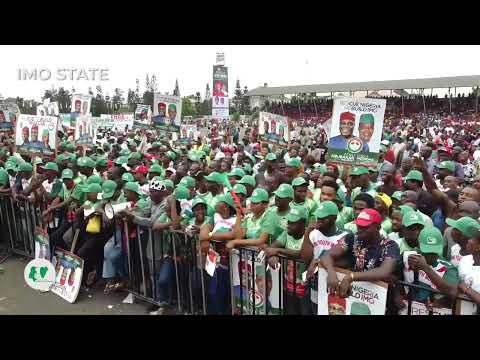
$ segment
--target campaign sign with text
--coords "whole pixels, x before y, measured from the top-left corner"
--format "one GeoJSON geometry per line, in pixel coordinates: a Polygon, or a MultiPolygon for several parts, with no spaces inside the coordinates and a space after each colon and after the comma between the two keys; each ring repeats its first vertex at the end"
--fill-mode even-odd
{"type": "Polygon", "coordinates": [[[152,121],[152,125],[158,129],[167,131],[172,132],[178,132],[180,129],[181,119],[182,101],[180,97],[178,96],[163,95],[159,93],[154,93],[154,109],[152,121]]]}
{"type": "MultiPolygon", "coordinates": [[[[342,298],[330,295],[327,288],[327,271],[322,268],[318,268],[318,315],[385,315],[388,285],[383,282],[363,282],[361,281],[352,283],[352,294],[346,298],[342,298]]],[[[340,282],[344,276],[349,275],[350,271],[338,268],[336,270],[337,276],[340,282]]]]}
{"type": "Polygon", "coordinates": [[[152,113],[150,105],[141,104],[137,104],[136,107],[134,117],[134,127],[139,128],[150,128],[151,124],[152,113]]]}
{"type": "Polygon", "coordinates": [[[87,116],[85,115],[90,115],[91,109],[91,102],[92,98],[90,95],[74,94],[72,96],[71,109],[71,113],[77,113],[80,115],[87,116]]]}
{"type": "Polygon", "coordinates": [[[335,97],[334,100],[328,146],[327,160],[333,163],[353,165],[372,166],[376,165],[380,149],[380,145],[386,104],[386,100],[382,99],[343,97],[335,97]]]}
{"type": "Polygon", "coordinates": [[[193,143],[197,141],[198,139],[197,125],[187,124],[182,124],[180,127],[180,136],[178,140],[179,142],[186,143],[193,143]]]}
{"type": "Polygon", "coordinates": [[[98,122],[96,119],[89,116],[78,116],[76,120],[75,127],[75,132],[74,136],[75,144],[78,145],[92,146],[94,142],[96,135],[96,123],[98,122]]]}
{"type": "Polygon", "coordinates": [[[62,249],[56,248],[52,259],[52,263],[55,269],[55,281],[50,290],[69,302],[74,303],[78,295],[81,286],[81,282],[83,273],[84,260],[74,254],[62,249]]]}
{"type": "Polygon", "coordinates": [[[105,120],[105,128],[109,128],[115,130],[124,131],[128,128],[129,131],[133,128],[134,118],[134,114],[101,114],[100,117],[105,120]]]}
{"type": "Polygon", "coordinates": [[[42,156],[51,157],[55,155],[57,134],[58,117],[47,116],[25,115],[23,114],[19,116],[16,128],[15,143],[17,147],[17,151],[21,154],[36,156],[42,156]]]}
{"type": "Polygon", "coordinates": [[[258,128],[260,139],[266,142],[277,144],[285,146],[287,145],[290,139],[289,122],[288,117],[283,116],[266,112],[260,112],[259,117],[258,124],[258,128]]]}
{"type": "Polygon", "coordinates": [[[5,104],[0,104],[0,132],[4,132],[13,130],[20,114],[19,108],[17,104],[7,103],[3,103],[5,104]]]}

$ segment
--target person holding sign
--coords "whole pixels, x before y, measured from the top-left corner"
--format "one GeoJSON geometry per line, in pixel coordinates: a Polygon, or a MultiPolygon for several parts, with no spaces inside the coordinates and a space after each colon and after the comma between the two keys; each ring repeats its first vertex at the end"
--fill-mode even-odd
{"type": "MultiPolygon", "coordinates": [[[[348,112],[343,112],[340,116],[339,127],[340,135],[331,138],[329,142],[329,148],[336,149],[347,150],[347,145],[349,140],[353,138],[353,132],[355,125],[355,114],[348,112]]],[[[363,143],[363,152],[368,152],[368,145],[365,143],[363,143]]]]}

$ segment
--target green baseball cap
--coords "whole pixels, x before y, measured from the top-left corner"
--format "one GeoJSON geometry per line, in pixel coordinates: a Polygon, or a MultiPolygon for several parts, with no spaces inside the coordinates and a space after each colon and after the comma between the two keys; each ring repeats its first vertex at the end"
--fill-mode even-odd
{"type": "Polygon", "coordinates": [[[156,141],[152,143],[151,148],[160,147],[163,145],[159,142],[157,141],[156,141]]]}
{"type": "Polygon", "coordinates": [[[417,212],[413,208],[407,205],[400,205],[399,207],[400,211],[402,214],[402,216],[404,216],[409,213],[412,212],[417,212]]]}
{"type": "Polygon", "coordinates": [[[15,163],[8,161],[5,164],[5,170],[12,170],[16,172],[17,170],[17,165],[15,163]]]}
{"type": "Polygon", "coordinates": [[[99,158],[96,162],[96,165],[99,166],[103,167],[107,166],[107,159],[103,158],[99,158]]]}
{"type": "Polygon", "coordinates": [[[207,203],[206,202],[203,198],[197,197],[192,200],[192,207],[191,205],[192,210],[194,209],[196,205],[201,204],[205,205],[205,207],[207,207],[207,203]]]}
{"type": "Polygon", "coordinates": [[[336,200],[341,202],[345,204],[346,200],[345,194],[342,189],[339,188],[336,193],[336,200]]]}
{"type": "Polygon", "coordinates": [[[246,175],[236,183],[242,184],[246,184],[250,185],[254,187],[256,186],[256,181],[254,177],[250,175],[246,175]]]}
{"type": "Polygon", "coordinates": [[[228,177],[232,177],[236,176],[242,178],[244,175],[245,177],[245,171],[240,168],[234,168],[228,175],[228,177]]]}
{"type": "Polygon", "coordinates": [[[313,170],[317,172],[319,172],[323,175],[326,171],[327,170],[325,165],[324,164],[316,163],[313,166],[313,170]]]}
{"type": "Polygon", "coordinates": [[[420,231],[418,239],[420,251],[423,253],[432,253],[436,254],[440,256],[443,254],[444,241],[442,233],[436,227],[432,226],[428,226],[420,231]]]}
{"type": "Polygon", "coordinates": [[[173,151],[167,151],[166,156],[172,160],[175,160],[177,156],[177,154],[173,151]]]}
{"type": "Polygon", "coordinates": [[[307,218],[307,212],[305,208],[301,207],[294,207],[296,208],[291,208],[287,216],[286,215],[286,220],[289,222],[296,222],[302,220],[306,220],[307,218]]]}
{"type": "Polygon", "coordinates": [[[360,116],[359,123],[360,124],[374,124],[374,116],[371,114],[363,114],[360,116]]]}
{"type": "Polygon", "coordinates": [[[70,155],[64,154],[59,154],[56,159],[57,162],[60,162],[65,161],[70,159],[70,155]]]}
{"type": "Polygon", "coordinates": [[[128,163],[128,158],[125,156],[121,156],[117,158],[114,162],[116,165],[120,165],[120,166],[128,163]]]}
{"type": "Polygon", "coordinates": [[[353,176],[359,176],[370,173],[367,167],[359,166],[355,166],[357,167],[354,167],[350,175],[353,176]]]}
{"type": "Polygon", "coordinates": [[[446,169],[453,173],[455,170],[455,166],[454,162],[450,161],[443,161],[438,164],[436,164],[436,167],[440,169],[446,169]]]}
{"type": "Polygon", "coordinates": [[[136,193],[140,195],[142,195],[142,193],[140,190],[139,184],[137,182],[129,181],[130,182],[126,182],[123,188],[123,190],[128,190],[136,193]]]}
{"type": "MultiPolygon", "coordinates": [[[[173,181],[169,179],[166,179],[162,181],[164,185],[168,188],[173,189],[175,187],[173,181]]],[[[157,178],[159,177],[156,177],[153,179],[157,178]]]]}
{"type": "Polygon", "coordinates": [[[141,160],[143,156],[141,153],[137,152],[133,152],[129,155],[128,159],[132,159],[141,160]]]}
{"type": "Polygon", "coordinates": [[[86,193],[101,193],[102,191],[102,187],[97,183],[92,183],[87,185],[83,188],[83,192],[86,193]]]}
{"type": "Polygon", "coordinates": [[[24,160],[16,156],[10,156],[7,160],[7,162],[12,162],[18,165],[19,164],[24,160]]]}
{"type": "Polygon", "coordinates": [[[315,211],[313,215],[318,219],[324,218],[328,216],[338,215],[339,211],[337,206],[334,202],[330,201],[324,201],[320,203],[318,207],[315,211]]]}
{"type": "Polygon", "coordinates": [[[192,188],[193,188],[196,186],[196,182],[194,178],[189,176],[186,176],[181,179],[180,184],[184,186],[189,189],[192,188]]]}
{"type": "Polygon", "coordinates": [[[58,165],[56,163],[52,162],[48,162],[45,166],[41,167],[45,170],[51,170],[56,171],[58,172],[59,170],[58,165]]]}
{"type": "Polygon", "coordinates": [[[232,196],[230,193],[226,193],[228,194],[217,196],[218,202],[223,202],[229,206],[233,208],[235,208],[235,204],[232,196]]]}
{"type": "Polygon", "coordinates": [[[477,235],[477,234],[480,230],[480,225],[477,220],[474,219],[469,217],[462,217],[457,220],[452,220],[454,219],[448,218],[446,219],[446,223],[450,226],[456,229],[461,232],[464,236],[471,238],[477,235]]]}
{"type": "Polygon", "coordinates": [[[277,157],[275,153],[268,153],[265,158],[265,160],[272,161],[278,160],[277,159],[277,157]]]}
{"type": "Polygon", "coordinates": [[[220,173],[216,172],[213,172],[207,176],[204,176],[204,177],[207,181],[212,182],[219,184],[223,184],[224,182],[224,178],[220,173]]]}
{"type": "Polygon", "coordinates": [[[30,163],[26,162],[22,162],[18,167],[18,172],[31,172],[33,171],[33,167],[30,163]]]}
{"type": "Polygon", "coordinates": [[[201,158],[199,155],[195,154],[188,154],[188,159],[193,162],[199,162],[201,158]]]}
{"type": "Polygon", "coordinates": [[[162,172],[162,168],[161,166],[157,164],[154,164],[150,167],[149,172],[150,173],[156,173],[161,174],[162,172]]]}
{"type": "Polygon", "coordinates": [[[269,197],[268,192],[264,189],[258,188],[254,190],[251,197],[250,198],[250,202],[253,203],[267,202],[269,201],[269,197]]]}
{"type": "Polygon", "coordinates": [[[122,180],[126,182],[133,182],[135,181],[134,176],[130,173],[127,172],[122,175],[122,180]]]}
{"type": "Polygon", "coordinates": [[[301,161],[297,158],[292,158],[286,162],[286,166],[289,167],[295,167],[297,169],[301,168],[301,161]]]}
{"type": "Polygon", "coordinates": [[[83,167],[94,168],[95,166],[95,161],[94,161],[89,157],[85,157],[87,156],[78,158],[77,163],[77,164],[79,167],[83,167]]]}
{"type": "Polygon", "coordinates": [[[0,185],[1,185],[5,186],[8,182],[8,174],[5,170],[0,168],[0,185]]]}
{"type": "Polygon", "coordinates": [[[72,170],[70,169],[65,169],[62,171],[61,178],[64,179],[73,179],[74,175],[72,170]]]}
{"type": "Polygon", "coordinates": [[[403,192],[401,191],[396,191],[392,194],[391,198],[400,201],[402,200],[403,192]]]}
{"type": "Polygon", "coordinates": [[[111,198],[114,194],[117,188],[117,184],[116,182],[111,180],[106,180],[102,185],[102,199],[107,199],[111,198]]]}
{"type": "Polygon", "coordinates": [[[281,184],[275,192],[274,190],[274,195],[280,198],[289,198],[293,199],[294,197],[294,190],[292,186],[292,185],[283,183],[285,184],[281,184]]]}
{"type": "Polygon", "coordinates": [[[421,172],[417,170],[411,170],[407,175],[404,180],[405,181],[409,180],[413,180],[423,182],[423,176],[421,172]]]}
{"type": "Polygon", "coordinates": [[[232,190],[236,193],[239,194],[244,194],[242,195],[247,196],[247,191],[246,187],[242,184],[236,184],[233,188],[232,190]]]}
{"type": "Polygon", "coordinates": [[[174,193],[175,199],[178,200],[184,200],[184,199],[188,200],[190,197],[190,192],[188,188],[182,185],[178,185],[175,190],[174,193]]]}
{"type": "Polygon", "coordinates": [[[87,185],[92,183],[101,184],[102,182],[102,178],[98,175],[92,175],[88,177],[86,183],[87,185]]]}
{"type": "Polygon", "coordinates": [[[248,164],[244,164],[243,167],[244,171],[245,169],[245,172],[252,173],[253,171],[251,165],[247,163],[248,164]]]}
{"type": "Polygon", "coordinates": [[[293,187],[302,186],[300,185],[308,184],[306,180],[304,180],[306,179],[302,177],[298,177],[294,179],[293,178],[292,185],[293,187]]]}
{"type": "Polygon", "coordinates": [[[405,210],[408,212],[404,214],[403,213],[402,221],[402,225],[406,227],[408,227],[415,224],[423,225],[424,226],[425,225],[425,221],[423,217],[424,216],[422,216],[412,209],[412,211],[405,210]]]}
{"type": "Polygon", "coordinates": [[[128,149],[122,149],[119,154],[121,156],[126,156],[128,157],[131,153],[132,152],[128,149]]]}

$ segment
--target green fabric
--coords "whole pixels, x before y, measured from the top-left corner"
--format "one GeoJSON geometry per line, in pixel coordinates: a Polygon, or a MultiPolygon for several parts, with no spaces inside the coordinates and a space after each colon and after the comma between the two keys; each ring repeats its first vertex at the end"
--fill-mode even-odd
{"type": "Polygon", "coordinates": [[[274,236],[277,231],[276,229],[275,220],[279,221],[276,216],[270,211],[265,211],[260,218],[254,219],[253,213],[248,214],[242,222],[241,226],[247,230],[245,236],[246,239],[258,239],[262,233],[266,233],[271,236],[269,236],[269,244],[272,236],[274,236]]]}
{"type": "Polygon", "coordinates": [[[383,229],[384,230],[386,234],[388,234],[392,232],[392,224],[391,219],[387,217],[387,218],[383,219],[385,220],[381,223],[381,229],[383,229]]]}
{"type": "Polygon", "coordinates": [[[418,253],[419,249],[418,248],[410,247],[407,243],[404,238],[401,238],[399,246],[401,256],[405,251],[417,251],[418,253]]]}
{"type": "Polygon", "coordinates": [[[69,190],[65,184],[62,184],[62,189],[59,195],[63,201],[64,201],[70,197],[74,189],[69,190]]]}
{"type": "Polygon", "coordinates": [[[354,212],[353,208],[344,206],[337,216],[336,224],[338,229],[340,230],[344,230],[344,225],[354,220],[354,212]]]}
{"type": "MultiPolygon", "coordinates": [[[[369,182],[369,186],[365,192],[375,198],[377,192],[371,182],[369,182]]],[[[356,187],[356,188],[352,190],[351,197],[352,204],[357,195],[361,193],[362,192],[360,187],[356,187]]]]}
{"type": "Polygon", "coordinates": [[[58,196],[61,196],[61,194],[63,186],[63,182],[59,179],[55,179],[54,182],[52,189],[53,190],[49,193],[47,193],[47,198],[50,199],[54,199],[58,196]]]}
{"type": "Polygon", "coordinates": [[[302,203],[295,203],[293,200],[290,204],[290,208],[305,207],[307,210],[307,225],[311,223],[316,221],[315,217],[313,215],[318,206],[316,202],[309,198],[308,198],[302,203]]]}
{"type": "Polygon", "coordinates": [[[272,206],[265,210],[272,213],[271,218],[272,216],[274,227],[275,225],[275,230],[272,239],[274,239],[278,237],[281,233],[287,229],[287,224],[288,222],[287,217],[290,211],[287,210],[287,211],[283,213],[279,213],[278,208],[277,206],[272,206]]]}
{"type": "Polygon", "coordinates": [[[83,191],[84,184],[77,184],[74,188],[71,193],[71,197],[76,200],[82,204],[85,202],[85,198],[86,198],[85,194],[83,191]]]}

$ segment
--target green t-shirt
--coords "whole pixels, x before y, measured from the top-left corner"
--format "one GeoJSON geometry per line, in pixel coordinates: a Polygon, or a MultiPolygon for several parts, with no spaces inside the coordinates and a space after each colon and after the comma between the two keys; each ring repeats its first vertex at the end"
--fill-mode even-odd
{"type": "Polygon", "coordinates": [[[316,189],[312,189],[311,191],[313,195],[313,199],[316,203],[320,203],[321,188],[314,188],[316,189]]]}
{"type": "Polygon", "coordinates": [[[315,222],[315,218],[313,214],[319,205],[313,200],[309,198],[308,198],[302,203],[297,203],[294,201],[290,202],[290,208],[305,208],[307,211],[307,215],[308,223],[307,225],[313,222],[315,222]]]}
{"type": "Polygon", "coordinates": [[[62,189],[59,195],[62,199],[64,201],[70,197],[72,193],[75,188],[75,187],[69,190],[65,184],[62,184],[62,189]]]}
{"type": "Polygon", "coordinates": [[[387,217],[387,218],[383,219],[385,220],[381,223],[381,229],[383,229],[384,230],[386,234],[388,234],[392,232],[392,224],[391,219],[387,217]]]}
{"type": "MultiPolygon", "coordinates": [[[[299,251],[302,246],[304,237],[302,236],[298,239],[295,238],[287,233],[285,230],[276,240],[282,247],[290,250],[299,251]]],[[[305,286],[302,280],[302,275],[307,269],[306,265],[302,261],[297,261],[296,264],[295,276],[296,280],[296,292],[298,296],[305,296],[305,286]]],[[[289,292],[293,292],[293,284],[294,262],[290,260],[287,263],[287,270],[286,275],[287,289],[289,292]]]]}
{"type": "Polygon", "coordinates": [[[85,184],[87,179],[87,176],[84,175],[79,173],[77,177],[75,179],[74,177],[74,182],[76,185],[81,184],[85,184]]]}
{"type": "Polygon", "coordinates": [[[275,227],[275,231],[273,235],[273,239],[278,238],[287,228],[287,222],[286,218],[289,212],[288,209],[285,213],[281,214],[278,211],[278,206],[274,206],[269,208],[265,211],[271,212],[272,214],[273,219],[273,223],[275,227]]]}
{"type": "MultiPolygon", "coordinates": [[[[377,193],[374,187],[374,183],[373,185],[370,181],[369,186],[365,192],[375,198],[375,196],[377,193]]],[[[356,188],[352,190],[351,197],[352,204],[356,197],[356,196],[362,192],[360,187],[356,187],[356,188]]]]}
{"type": "Polygon", "coordinates": [[[262,233],[266,233],[270,235],[268,243],[271,244],[271,238],[276,232],[275,220],[278,220],[274,213],[269,211],[265,211],[260,218],[254,219],[253,213],[248,214],[242,222],[241,226],[247,230],[245,236],[246,239],[258,239],[262,233]]]}
{"type": "Polygon", "coordinates": [[[83,191],[84,186],[81,184],[77,184],[71,192],[71,197],[76,200],[81,204],[82,204],[85,202],[85,198],[86,198],[85,194],[83,191]]]}
{"type": "Polygon", "coordinates": [[[345,223],[346,224],[354,220],[354,213],[353,208],[344,206],[337,216],[336,225],[338,229],[343,230],[344,230],[345,223]]]}

